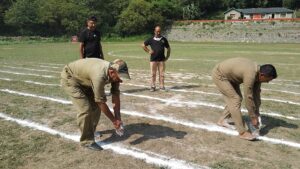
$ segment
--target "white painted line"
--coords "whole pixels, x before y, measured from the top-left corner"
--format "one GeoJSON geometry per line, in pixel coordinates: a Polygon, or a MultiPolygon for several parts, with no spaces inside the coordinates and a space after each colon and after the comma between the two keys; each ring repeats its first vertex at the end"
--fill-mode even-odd
{"type": "MultiPolygon", "coordinates": [[[[188,106],[192,107],[203,106],[215,108],[224,110],[222,109],[226,108],[223,106],[217,105],[213,103],[207,102],[198,101],[198,102],[187,101],[183,101],[176,99],[166,99],[158,98],[150,96],[144,95],[131,94],[127,93],[121,93],[127,96],[137,97],[142,98],[144,98],[152,100],[157,100],[166,103],[166,105],[168,105],[176,107],[184,107],[185,105],[188,106]]],[[[282,113],[270,112],[265,112],[261,111],[260,114],[264,114],[264,115],[280,117],[292,120],[300,120],[300,118],[289,116],[282,115],[282,113]]],[[[243,112],[247,112],[247,110],[245,109],[240,110],[243,112]]]]}
{"type": "Polygon", "coordinates": [[[15,94],[28,97],[40,98],[41,99],[52,101],[59,103],[66,104],[72,104],[72,102],[70,101],[65,100],[61,99],[57,99],[49,97],[44,96],[40,96],[33,94],[26,93],[20,92],[15,91],[7,89],[0,89],[0,91],[12,94],[15,94]]]}
{"type": "Polygon", "coordinates": [[[272,89],[262,88],[262,90],[271,91],[284,93],[298,95],[300,95],[300,93],[290,91],[282,90],[276,90],[272,89]]]}
{"type": "MultiPolygon", "coordinates": [[[[39,85],[44,86],[62,86],[59,84],[55,84],[45,83],[33,81],[28,80],[26,81],[22,81],[20,82],[25,82],[26,83],[39,85]]],[[[0,76],[0,80],[9,81],[17,81],[12,79],[6,78],[1,78],[0,76]]]]}
{"type": "MultiPolygon", "coordinates": [[[[189,163],[183,160],[180,160],[169,157],[155,153],[151,152],[149,153],[139,149],[135,148],[125,147],[121,144],[113,143],[104,143],[98,142],[104,149],[108,149],[113,151],[115,153],[123,155],[130,156],[137,159],[143,160],[147,163],[149,164],[153,164],[158,166],[167,167],[173,169],[192,169],[201,168],[206,169],[209,167],[204,166],[200,166],[196,164],[189,163]]],[[[62,137],[63,138],[71,140],[75,142],[79,142],[80,135],[73,135],[67,134],[63,132],[55,130],[43,125],[25,120],[24,120],[13,118],[5,114],[0,112],[0,118],[1,118],[7,121],[11,121],[16,123],[22,126],[27,127],[38,130],[43,131],[52,135],[58,135],[62,137]]]]}
{"type": "Polygon", "coordinates": [[[26,83],[39,85],[46,86],[62,86],[59,84],[55,84],[45,83],[33,81],[27,80],[28,81],[23,81],[26,83]]]}
{"type": "Polygon", "coordinates": [[[31,76],[41,77],[48,78],[56,78],[56,77],[49,75],[43,75],[28,73],[14,72],[11,71],[1,70],[0,71],[1,73],[5,73],[18,75],[31,76]]]}
{"type": "MultiPolygon", "coordinates": [[[[131,115],[137,117],[141,117],[164,121],[176,124],[180,124],[189,127],[207,130],[208,131],[218,132],[223,133],[229,135],[234,135],[236,136],[238,134],[237,131],[228,129],[227,128],[223,128],[216,125],[210,124],[198,124],[191,122],[180,120],[175,119],[171,117],[169,117],[158,115],[155,116],[137,112],[134,111],[122,110],[122,113],[129,115],[131,115]]],[[[38,96],[33,94],[23,93],[14,91],[10,91],[7,93],[11,93],[24,96],[28,96],[52,101],[63,104],[72,104],[72,102],[66,100],[60,99],[56,99],[42,96],[38,96]]],[[[300,144],[298,143],[277,139],[270,138],[261,136],[259,139],[275,144],[281,144],[293,147],[300,148],[300,144]],[[274,142],[271,141],[273,140],[274,142]]],[[[1,91],[7,92],[8,89],[3,89],[5,90],[0,90],[1,91]]]]}
{"type": "MultiPolygon", "coordinates": [[[[167,90],[170,91],[180,92],[189,93],[195,93],[208,95],[221,96],[222,96],[221,94],[217,93],[207,92],[198,90],[188,91],[190,90],[180,89],[172,89],[172,87],[167,87],[167,90]]],[[[295,105],[300,105],[300,103],[292,101],[287,100],[283,100],[270,98],[260,98],[263,100],[276,102],[295,105]]],[[[148,87],[144,85],[140,85],[128,83],[124,83],[124,85],[134,86],[139,87],[143,87],[148,88],[148,87]]]]}
{"type": "Polygon", "coordinates": [[[291,101],[277,99],[267,98],[260,98],[263,100],[267,101],[271,101],[276,102],[289,104],[296,105],[300,105],[300,103],[291,101]]]}
{"type": "Polygon", "coordinates": [[[0,78],[0,80],[8,81],[12,81],[12,79],[6,78],[0,78]]]}
{"type": "MultiPolygon", "coordinates": [[[[149,96],[142,95],[138,95],[126,93],[121,93],[124,95],[136,97],[149,99],[156,100],[166,103],[168,105],[178,107],[183,107],[186,105],[193,107],[202,106],[210,107],[224,110],[224,106],[220,106],[212,103],[206,102],[195,102],[189,101],[189,102],[177,100],[175,99],[165,99],[157,98],[149,96]]],[[[49,97],[34,95],[36,94],[31,94],[15,91],[7,89],[0,89],[0,91],[9,93],[14,94],[31,97],[41,98],[47,100],[54,101],[59,103],[68,104],[72,104],[71,101],[69,101],[61,99],[57,99],[49,97]]],[[[300,118],[295,117],[291,116],[287,116],[280,114],[282,113],[274,112],[260,112],[260,114],[264,114],[265,115],[279,117],[288,119],[293,120],[300,120],[300,118]]],[[[247,110],[245,109],[240,110],[243,112],[247,112],[247,110]]]]}
{"type": "Polygon", "coordinates": [[[14,69],[19,69],[33,71],[42,72],[57,73],[62,73],[58,71],[49,70],[41,69],[36,69],[28,68],[20,67],[6,66],[2,66],[4,67],[14,69]]]}
{"type": "Polygon", "coordinates": [[[60,67],[49,66],[43,65],[41,65],[38,67],[47,68],[59,69],[63,69],[60,67]]]}

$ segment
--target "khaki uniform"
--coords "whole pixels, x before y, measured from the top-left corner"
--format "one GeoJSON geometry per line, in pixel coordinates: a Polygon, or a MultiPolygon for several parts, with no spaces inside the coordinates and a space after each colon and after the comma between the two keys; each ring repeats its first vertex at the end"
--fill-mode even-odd
{"type": "Polygon", "coordinates": [[[224,61],[215,66],[212,72],[213,81],[216,85],[221,93],[223,94],[226,105],[225,109],[223,113],[223,119],[227,118],[232,117],[240,134],[246,131],[245,124],[242,119],[241,108],[242,96],[239,85],[243,82],[243,91],[245,99],[245,104],[248,111],[250,117],[255,117],[259,112],[259,107],[261,103],[260,96],[260,89],[261,83],[258,81],[259,67],[257,64],[248,59],[242,58],[233,58],[224,61]]]}
{"type": "MultiPolygon", "coordinates": [[[[105,85],[109,83],[108,70],[110,66],[109,62],[103,60],[92,58],[88,58],[86,59],[82,59],[72,62],[64,67],[61,76],[61,84],[63,88],[71,98],[72,101],[75,107],[78,111],[77,118],[77,122],[81,131],[81,136],[80,140],[81,144],[89,144],[94,142],[94,133],[97,125],[100,118],[101,111],[98,106],[97,102],[105,102],[107,101],[105,93],[105,85]]],[[[114,95],[120,95],[119,87],[119,83],[111,83],[111,93],[114,95]]]]}

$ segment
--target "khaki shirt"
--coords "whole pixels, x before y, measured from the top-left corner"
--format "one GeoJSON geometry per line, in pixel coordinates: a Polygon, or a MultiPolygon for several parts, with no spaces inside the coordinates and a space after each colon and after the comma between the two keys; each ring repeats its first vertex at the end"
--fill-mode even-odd
{"type": "Polygon", "coordinates": [[[244,96],[245,100],[245,104],[250,116],[254,113],[258,114],[259,112],[259,107],[261,102],[260,99],[260,88],[261,84],[258,80],[259,66],[254,62],[248,59],[244,58],[232,58],[219,63],[217,66],[218,71],[222,74],[223,77],[232,83],[236,84],[240,85],[239,84],[243,83],[244,96]]]}
{"type": "MultiPolygon", "coordinates": [[[[69,68],[72,78],[75,81],[82,86],[87,87],[91,87],[93,91],[94,95],[95,102],[105,102],[107,101],[105,93],[105,85],[111,82],[110,81],[108,74],[108,70],[110,66],[110,62],[104,60],[93,58],[87,58],[85,59],[81,59],[70,63],[66,66],[69,68]]],[[[111,93],[114,95],[118,95],[120,94],[119,87],[119,83],[111,83],[111,93]]]]}

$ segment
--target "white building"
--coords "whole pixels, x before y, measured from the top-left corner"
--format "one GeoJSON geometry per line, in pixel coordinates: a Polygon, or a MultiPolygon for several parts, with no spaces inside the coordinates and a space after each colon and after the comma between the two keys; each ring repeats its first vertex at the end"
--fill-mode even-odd
{"type": "Polygon", "coordinates": [[[293,18],[294,16],[294,11],[286,8],[280,7],[275,7],[273,8],[254,8],[238,9],[232,8],[224,12],[225,18],[225,20],[244,19],[269,19],[288,18],[293,18]]]}

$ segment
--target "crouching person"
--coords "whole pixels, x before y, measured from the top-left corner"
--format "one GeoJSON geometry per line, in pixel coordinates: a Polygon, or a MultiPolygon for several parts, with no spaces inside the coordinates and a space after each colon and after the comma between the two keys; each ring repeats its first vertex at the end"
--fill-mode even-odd
{"type": "Polygon", "coordinates": [[[103,60],[92,58],[85,59],[81,59],[70,63],[65,66],[61,74],[61,84],[66,93],[70,96],[73,103],[78,112],[77,117],[77,122],[81,131],[80,144],[85,147],[95,150],[102,150],[102,147],[95,143],[94,134],[100,117],[101,111],[110,119],[114,126],[118,135],[123,135],[124,130],[120,113],[120,96],[119,86],[122,81],[121,77],[124,78],[130,79],[127,64],[123,60],[117,59],[112,63],[103,60]],[[106,103],[105,86],[110,83],[111,85],[112,101],[113,105],[114,115],[110,110],[106,103]]]}
{"type": "Polygon", "coordinates": [[[232,118],[241,139],[251,140],[255,140],[257,137],[246,129],[245,123],[242,118],[241,109],[242,96],[239,85],[243,83],[243,90],[245,101],[246,106],[252,125],[257,129],[259,125],[259,121],[258,119],[260,115],[259,110],[260,105],[261,101],[260,97],[261,83],[270,81],[278,77],[274,66],[269,64],[263,65],[260,66],[248,59],[242,58],[231,58],[220,63],[216,65],[212,72],[213,80],[217,87],[219,91],[223,94],[226,105],[225,109],[222,116],[218,121],[218,125],[225,127],[228,127],[227,119],[232,118]]]}

